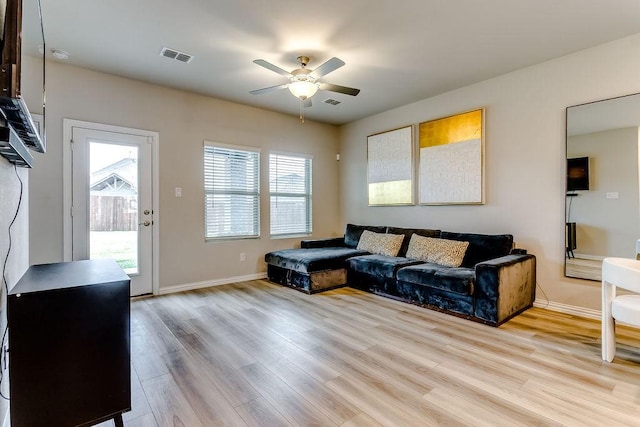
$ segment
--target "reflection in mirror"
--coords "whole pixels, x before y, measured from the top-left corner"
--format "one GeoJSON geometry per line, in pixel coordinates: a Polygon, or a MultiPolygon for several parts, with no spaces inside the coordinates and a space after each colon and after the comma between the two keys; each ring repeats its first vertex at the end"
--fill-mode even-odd
{"type": "Polygon", "coordinates": [[[567,161],[566,210],[565,214],[566,235],[565,276],[601,281],[601,264],[605,257],[635,258],[640,250],[640,192],[639,177],[640,93],[567,108],[567,159],[575,159],[567,161]],[[576,179],[581,174],[585,164],[588,165],[588,186],[582,185],[576,185],[576,179]]]}

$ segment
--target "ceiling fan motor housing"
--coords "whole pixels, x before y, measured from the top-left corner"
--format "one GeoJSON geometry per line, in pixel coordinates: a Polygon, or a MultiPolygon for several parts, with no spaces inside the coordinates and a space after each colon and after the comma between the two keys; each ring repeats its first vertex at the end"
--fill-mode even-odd
{"type": "Polygon", "coordinates": [[[311,71],[305,68],[301,68],[291,72],[292,75],[291,80],[292,82],[299,81],[304,81],[312,83],[316,83],[316,78],[315,78],[311,75],[311,71]]]}

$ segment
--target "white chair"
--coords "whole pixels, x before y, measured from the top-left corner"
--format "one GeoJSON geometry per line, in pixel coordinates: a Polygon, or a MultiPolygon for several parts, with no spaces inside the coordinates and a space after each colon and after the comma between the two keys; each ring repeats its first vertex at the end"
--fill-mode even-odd
{"type": "Polygon", "coordinates": [[[612,361],[616,353],[615,322],[617,321],[636,326],[640,326],[640,295],[626,295],[616,296],[616,287],[640,294],[640,261],[626,258],[604,258],[602,266],[602,359],[608,362],[612,361]]]}

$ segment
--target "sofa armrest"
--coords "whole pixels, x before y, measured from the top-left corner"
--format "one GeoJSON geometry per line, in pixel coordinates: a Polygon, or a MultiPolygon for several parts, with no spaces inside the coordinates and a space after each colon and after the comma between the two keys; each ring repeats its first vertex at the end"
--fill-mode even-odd
{"type": "Polygon", "coordinates": [[[536,259],[534,255],[528,254],[511,254],[502,257],[478,263],[475,267],[476,277],[476,284],[475,295],[478,300],[493,301],[497,302],[496,311],[498,323],[508,319],[513,315],[532,305],[535,298],[536,280],[536,259]]]}
{"type": "Polygon", "coordinates": [[[314,248],[337,247],[345,247],[344,237],[340,237],[336,238],[315,239],[311,240],[301,240],[301,248],[314,248]]]}

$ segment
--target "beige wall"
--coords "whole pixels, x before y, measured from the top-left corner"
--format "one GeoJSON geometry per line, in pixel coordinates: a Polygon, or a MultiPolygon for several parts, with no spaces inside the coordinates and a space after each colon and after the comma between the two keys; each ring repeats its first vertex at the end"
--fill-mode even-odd
{"type": "MultiPolygon", "coordinates": [[[[326,236],[341,233],[346,222],[434,227],[451,230],[493,233],[512,232],[518,244],[538,256],[538,285],[553,302],[598,309],[600,298],[598,283],[563,277],[564,237],[565,108],[571,105],[640,91],[640,60],[628,53],[640,51],[640,34],[379,114],[342,127],[339,134],[341,162],[335,163],[336,131],[333,127],[309,123],[300,126],[296,118],[63,65],[51,63],[48,73],[48,119],[50,153],[37,159],[40,166],[32,172],[32,261],[58,261],[62,256],[61,122],[64,117],[160,131],[161,287],[244,275],[263,270],[261,258],[267,250],[294,246],[295,241],[272,241],[264,237],[258,241],[241,241],[210,245],[203,242],[201,165],[200,154],[203,139],[241,144],[259,143],[261,147],[311,152],[315,155],[314,176],[316,200],[314,204],[315,236],[326,236]],[[366,135],[480,107],[486,108],[486,204],[482,206],[458,206],[368,207],[366,195],[366,135]],[[173,187],[182,186],[184,198],[173,199],[173,187]],[[247,263],[237,262],[239,251],[247,252],[247,263]],[[332,196],[339,189],[339,199],[332,196]]],[[[267,216],[263,214],[263,232],[267,231],[267,216]]],[[[269,211],[263,198],[263,213],[269,211]]]]}
{"type": "MultiPolygon", "coordinates": [[[[7,262],[7,267],[5,272],[8,288],[11,289],[25,272],[28,266],[29,242],[28,206],[29,202],[28,186],[29,182],[29,169],[17,168],[18,174],[24,184],[22,198],[18,215],[11,229],[11,252],[7,262]]],[[[4,263],[9,247],[9,239],[8,230],[18,207],[20,196],[20,182],[11,164],[0,156],[0,263],[4,263]]],[[[6,322],[6,293],[0,277],[1,292],[0,297],[0,336],[4,333],[6,322]]],[[[0,397],[0,424],[8,410],[8,402],[0,397]]],[[[4,380],[2,384],[2,391],[5,396],[9,395],[8,381],[4,380]]]]}
{"type": "Polygon", "coordinates": [[[567,153],[570,158],[588,156],[590,165],[590,191],[577,191],[578,196],[571,198],[570,221],[576,223],[577,248],[574,252],[576,256],[587,255],[601,257],[610,256],[635,258],[636,241],[640,236],[640,211],[638,169],[638,127],[633,127],[573,136],[568,138],[567,153]],[[615,199],[606,199],[607,192],[617,192],[619,197],[615,199]]]}
{"type": "MultiPolygon", "coordinates": [[[[539,286],[553,302],[598,309],[600,304],[600,288],[598,283],[564,278],[564,236],[565,108],[571,105],[640,91],[640,58],[630,53],[640,51],[640,34],[605,45],[567,56],[392,110],[341,127],[340,198],[342,223],[385,224],[441,228],[447,230],[492,233],[512,233],[518,245],[536,255],[538,260],[537,275],[539,286]],[[446,206],[368,207],[366,189],[366,136],[374,133],[474,109],[486,107],[486,204],[482,206],[446,206]]],[[[542,292],[538,291],[537,297],[544,299],[542,292]]]]}
{"type": "MultiPolygon", "coordinates": [[[[31,263],[62,261],[63,257],[63,222],[62,119],[66,118],[155,131],[159,132],[160,274],[160,288],[165,287],[246,276],[266,271],[262,256],[269,250],[294,247],[300,239],[270,240],[269,235],[269,217],[267,163],[269,150],[275,150],[313,155],[313,224],[314,236],[329,236],[339,229],[337,153],[337,127],[307,121],[302,125],[298,118],[97,72],[52,62],[47,62],[47,154],[37,157],[31,178],[31,263]],[[203,140],[260,147],[262,151],[261,210],[262,238],[213,243],[204,241],[203,140]],[[183,196],[175,199],[174,187],[181,187],[183,196]],[[240,252],[246,253],[246,262],[239,262],[240,252]]],[[[41,65],[38,60],[28,57],[23,62],[25,73],[23,85],[28,105],[38,113],[38,73],[41,65]]]]}

